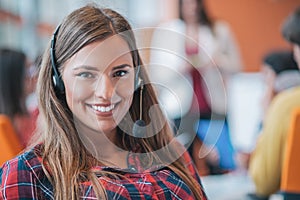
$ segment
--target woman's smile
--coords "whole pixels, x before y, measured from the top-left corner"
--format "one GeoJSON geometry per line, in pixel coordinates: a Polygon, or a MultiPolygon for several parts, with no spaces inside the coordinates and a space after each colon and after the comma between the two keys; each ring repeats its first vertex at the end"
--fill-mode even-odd
{"type": "Polygon", "coordinates": [[[105,105],[107,106],[103,105],[90,105],[94,110],[102,113],[112,112],[113,108],[114,110],[115,104],[110,104],[112,105],[105,105]]]}
{"type": "Polygon", "coordinates": [[[106,117],[112,117],[113,113],[114,110],[117,104],[87,104],[87,106],[91,108],[97,116],[106,117]]]}

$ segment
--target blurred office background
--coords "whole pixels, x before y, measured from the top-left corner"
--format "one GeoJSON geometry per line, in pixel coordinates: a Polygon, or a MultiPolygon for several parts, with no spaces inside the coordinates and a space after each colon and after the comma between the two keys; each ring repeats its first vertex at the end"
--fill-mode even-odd
{"type": "MultiPolygon", "coordinates": [[[[262,75],[260,72],[262,56],[271,50],[282,48],[291,48],[287,42],[281,37],[281,24],[288,14],[300,5],[300,0],[207,0],[208,7],[214,18],[219,19],[226,20],[230,25],[238,43],[243,61],[243,71],[230,80],[228,93],[229,99],[229,107],[232,107],[230,115],[230,120],[232,139],[236,148],[245,152],[250,152],[255,144],[257,134],[261,116],[260,99],[264,91],[264,83],[262,75]]],[[[161,23],[169,20],[178,17],[178,0],[96,0],[92,1],[78,0],[0,0],[0,46],[20,49],[26,52],[27,56],[33,60],[42,52],[49,41],[52,33],[55,28],[60,22],[64,16],[76,8],[91,2],[115,9],[124,15],[130,22],[134,28],[141,29],[141,33],[137,39],[140,45],[147,46],[150,42],[153,29],[161,23]]],[[[208,190],[215,188],[219,191],[211,195],[212,199],[225,199],[223,191],[220,187],[215,185],[218,181],[214,179],[206,180],[208,190]]],[[[146,64],[149,59],[149,53],[145,50],[141,52],[146,64]]],[[[223,190],[228,193],[236,191],[236,187],[228,188],[228,183],[223,190]]],[[[245,181],[243,178],[232,183],[232,185],[245,181]]],[[[243,191],[243,187],[239,187],[241,192],[243,191]]],[[[227,199],[233,199],[233,197],[227,197],[227,199]]]]}
{"type": "MultiPolygon", "coordinates": [[[[133,27],[138,28],[155,26],[160,23],[178,16],[178,9],[177,0],[92,0],[54,0],[50,1],[44,0],[28,0],[24,1],[18,0],[0,0],[0,10],[7,12],[0,15],[0,46],[6,45],[24,49],[29,55],[33,57],[43,49],[53,30],[63,17],[74,9],[89,2],[95,2],[101,5],[116,9],[127,17],[131,23],[133,27]]],[[[257,71],[260,67],[260,59],[263,54],[274,48],[283,47],[288,47],[288,45],[282,38],[280,32],[280,27],[283,20],[296,6],[300,4],[299,0],[219,0],[207,0],[209,10],[215,18],[226,20],[231,25],[240,47],[244,62],[244,71],[248,72],[257,71]]]]}

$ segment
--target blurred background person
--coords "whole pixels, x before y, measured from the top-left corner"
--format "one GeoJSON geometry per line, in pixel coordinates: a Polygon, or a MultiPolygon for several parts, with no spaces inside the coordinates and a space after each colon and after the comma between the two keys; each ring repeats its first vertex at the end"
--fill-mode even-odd
{"type": "Polygon", "coordinates": [[[262,72],[265,79],[265,83],[266,87],[265,94],[263,97],[262,102],[263,111],[266,112],[267,108],[268,108],[270,103],[275,96],[279,93],[283,91],[300,85],[300,75],[298,66],[294,59],[293,55],[293,51],[289,50],[275,50],[268,53],[263,57],[262,64],[262,72]]]}
{"type": "MultiPolygon", "coordinates": [[[[298,67],[293,57],[293,52],[290,50],[285,50],[273,50],[263,56],[262,61],[262,67],[261,71],[264,78],[265,87],[264,91],[264,95],[263,95],[261,100],[262,114],[261,121],[259,124],[258,130],[256,135],[258,136],[261,131],[263,125],[263,121],[266,113],[271,102],[276,95],[282,91],[296,87],[300,85],[300,75],[298,67]]],[[[247,170],[249,163],[249,157],[251,153],[246,153],[239,155],[239,160],[241,165],[247,170]]]]}
{"type": "MultiPolygon", "coordinates": [[[[255,183],[256,193],[254,196],[261,198],[266,199],[271,195],[279,191],[280,187],[280,182],[282,167],[284,160],[284,154],[286,146],[286,140],[291,120],[291,114],[295,109],[300,107],[300,86],[297,86],[279,93],[275,97],[268,108],[263,124],[262,131],[259,136],[256,146],[250,158],[249,169],[249,173],[255,183]]],[[[296,10],[287,17],[283,24],[282,33],[285,39],[293,45],[293,54],[299,68],[300,60],[300,6],[296,10]]]]}
{"type": "Polygon", "coordinates": [[[25,54],[21,51],[12,49],[2,48],[0,51],[0,114],[4,114],[10,118],[13,126],[24,148],[27,144],[35,128],[35,124],[36,116],[31,114],[27,109],[26,104],[26,100],[28,92],[27,88],[29,79],[28,73],[28,61],[25,54]]]}
{"type": "Polygon", "coordinates": [[[161,103],[170,119],[174,121],[177,130],[178,129],[179,134],[186,133],[189,137],[190,152],[201,175],[220,174],[236,169],[235,156],[235,151],[231,142],[227,116],[226,81],[232,74],[241,71],[242,67],[241,60],[238,47],[233,34],[229,26],[226,22],[219,20],[213,20],[208,13],[205,6],[205,1],[201,0],[179,0],[179,14],[180,18],[161,24],[158,29],[154,31],[151,46],[152,49],[150,59],[151,67],[149,69],[152,81],[159,85],[158,93],[161,103]],[[202,146],[203,141],[207,147],[202,146]]]}

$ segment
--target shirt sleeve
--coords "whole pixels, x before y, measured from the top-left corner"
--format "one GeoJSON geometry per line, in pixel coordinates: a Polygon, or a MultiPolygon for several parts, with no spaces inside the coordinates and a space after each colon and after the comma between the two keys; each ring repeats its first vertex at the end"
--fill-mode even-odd
{"type": "Polygon", "coordinates": [[[275,98],[271,104],[268,110],[263,126],[262,132],[261,132],[257,142],[256,147],[251,156],[249,166],[249,172],[255,184],[257,194],[264,196],[268,196],[278,191],[280,186],[280,181],[283,158],[285,146],[286,136],[290,119],[289,113],[291,109],[287,106],[287,102],[285,96],[281,96],[281,98],[275,98]]]}
{"type": "MultiPolygon", "coordinates": [[[[0,199],[6,200],[7,199],[44,199],[49,193],[46,188],[41,187],[41,183],[34,172],[30,167],[26,165],[24,160],[19,157],[5,163],[1,169],[0,167],[0,199]]],[[[51,195],[47,196],[51,197],[51,195]]]]}

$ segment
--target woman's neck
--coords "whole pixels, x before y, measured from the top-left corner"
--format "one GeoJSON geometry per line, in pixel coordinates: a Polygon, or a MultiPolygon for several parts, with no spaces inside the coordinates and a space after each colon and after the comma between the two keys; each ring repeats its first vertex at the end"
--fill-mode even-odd
{"type": "Polygon", "coordinates": [[[199,38],[198,39],[199,35],[199,25],[195,26],[191,24],[189,25],[187,25],[186,28],[185,33],[187,37],[186,38],[186,47],[189,48],[198,48],[198,43],[197,45],[199,38]]]}
{"type": "Polygon", "coordinates": [[[122,149],[116,145],[118,136],[117,135],[117,129],[115,129],[108,133],[101,133],[100,131],[94,130],[88,128],[83,125],[78,125],[77,129],[80,138],[85,147],[90,153],[99,163],[100,164],[112,167],[127,168],[127,158],[128,152],[122,149]]]}

